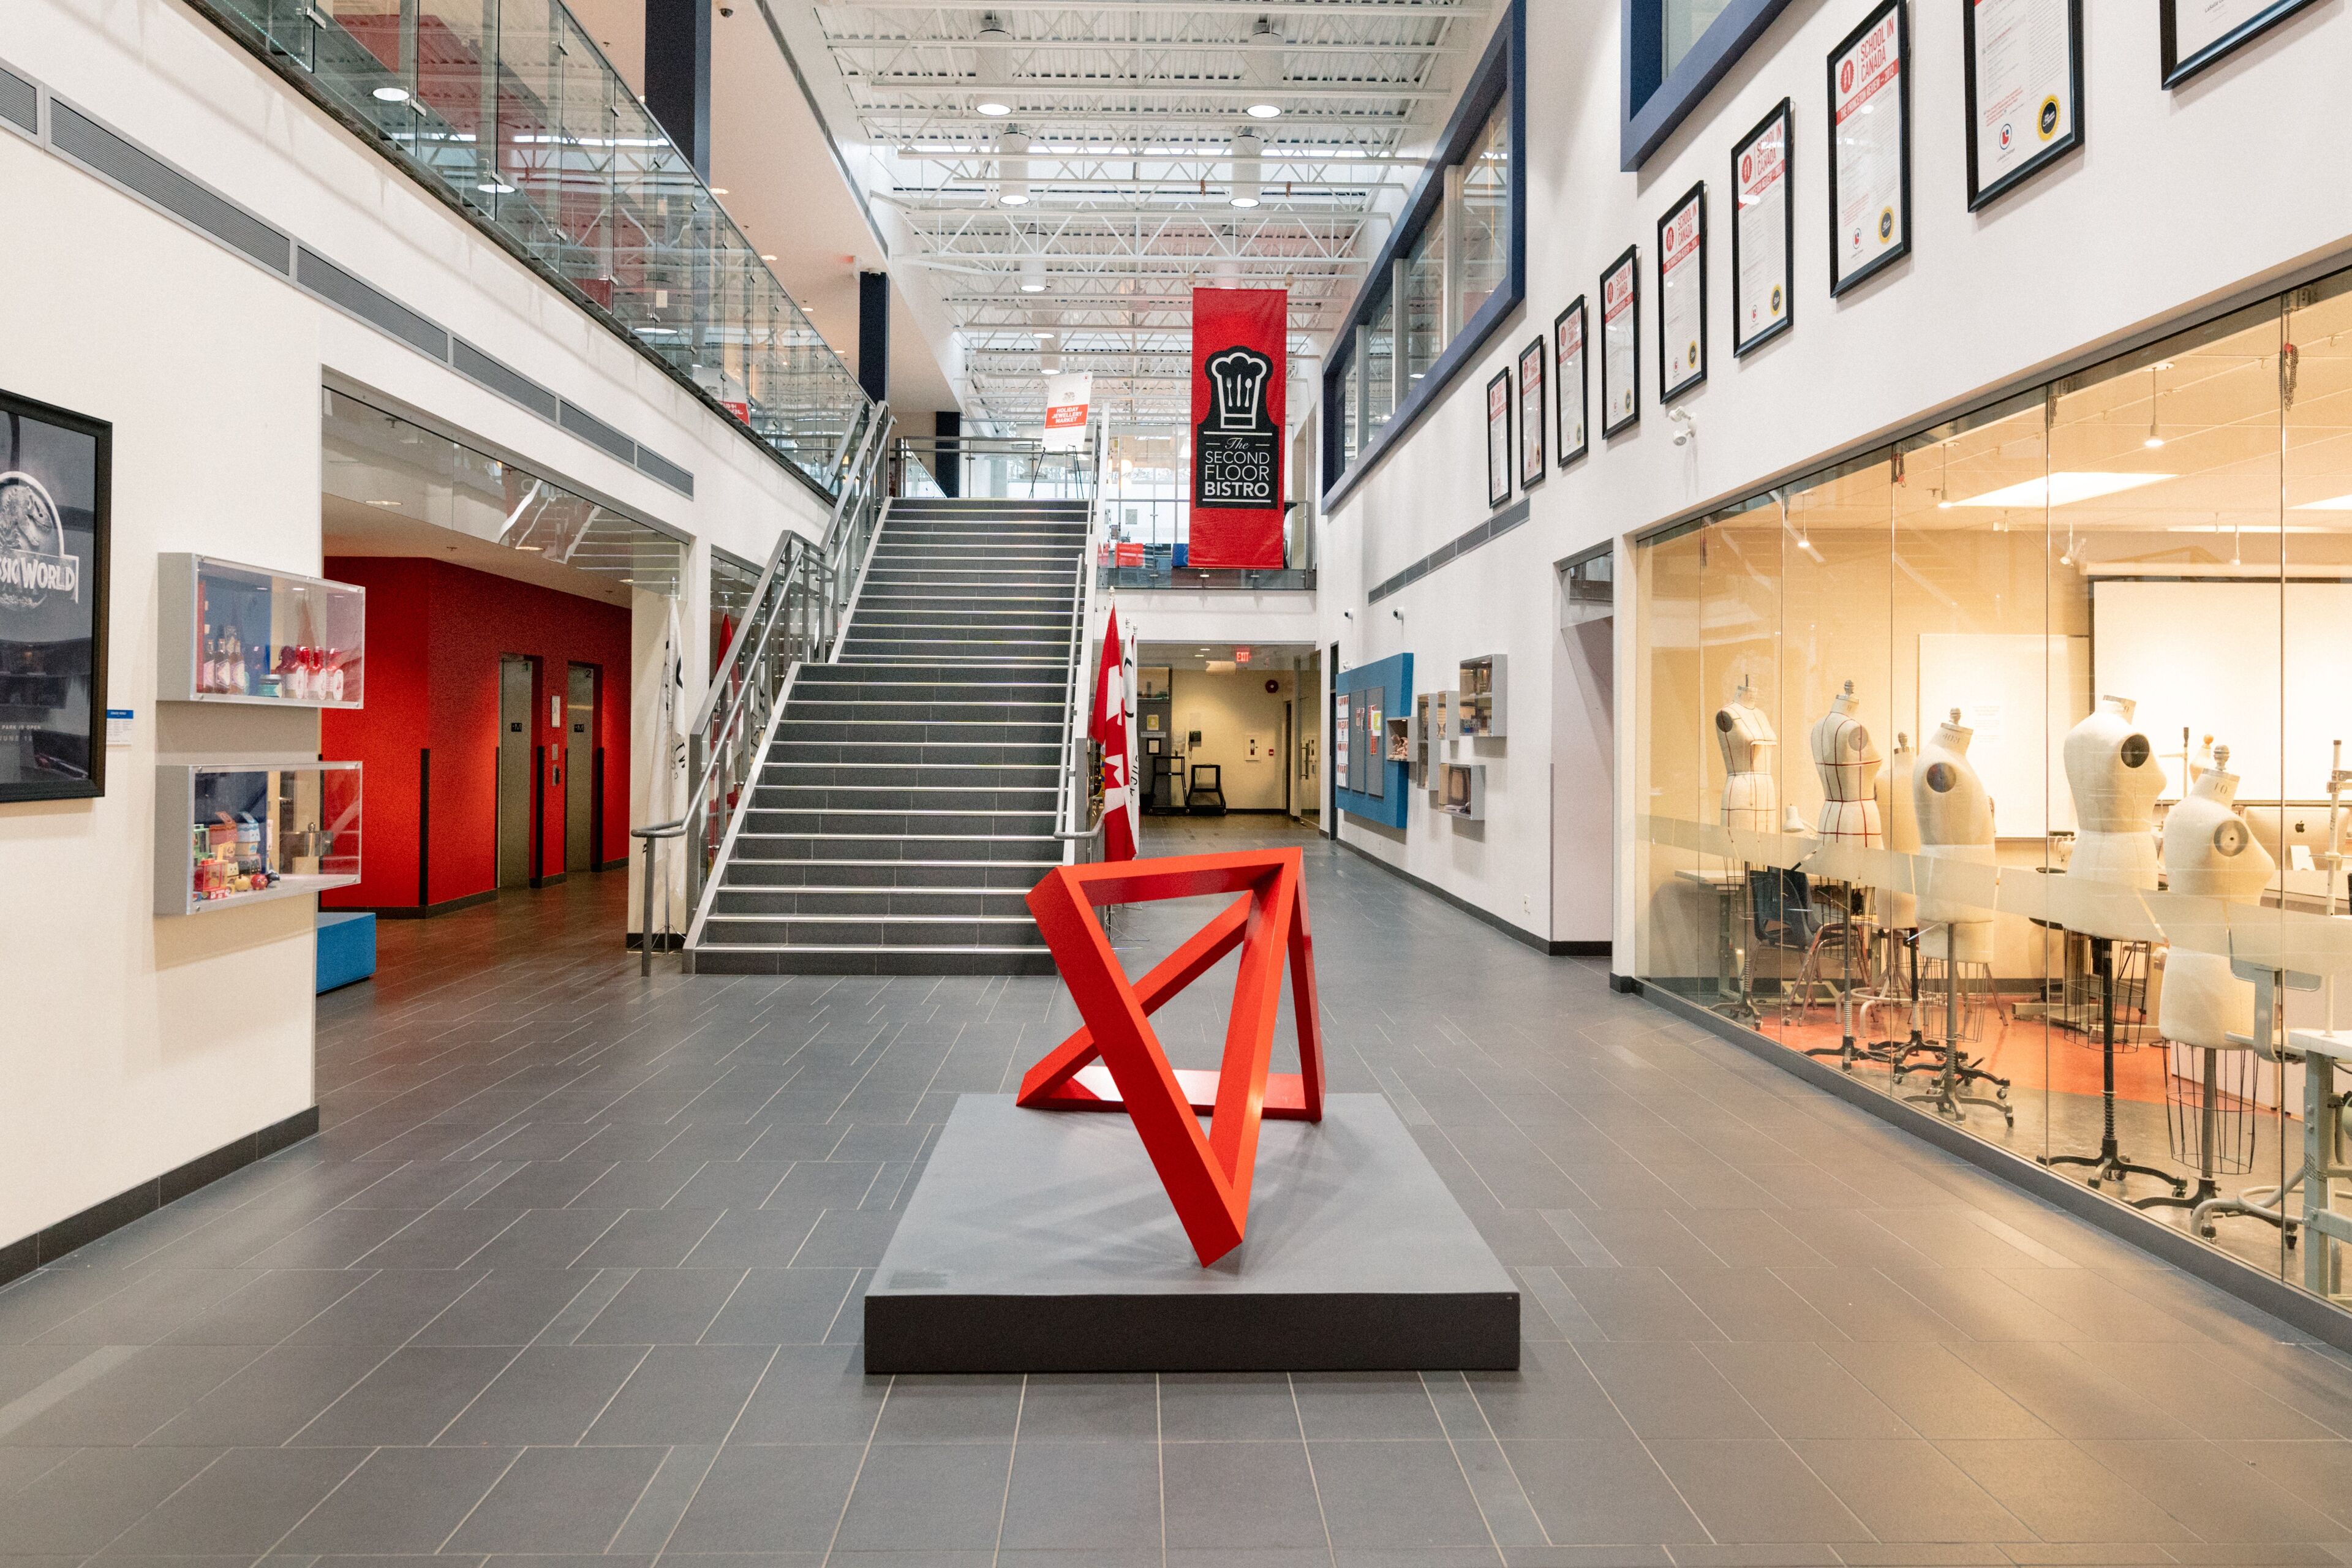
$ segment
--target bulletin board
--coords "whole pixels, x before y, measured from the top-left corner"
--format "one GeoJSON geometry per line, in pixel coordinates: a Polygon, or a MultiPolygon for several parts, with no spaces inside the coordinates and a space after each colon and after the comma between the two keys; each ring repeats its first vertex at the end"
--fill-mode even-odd
{"type": "Polygon", "coordinates": [[[1388,761],[1378,725],[1390,714],[1410,712],[1412,702],[1412,655],[1406,652],[1337,673],[1333,689],[1342,700],[1338,710],[1346,714],[1346,772],[1337,783],[1336,805],[1339,810],[1401,830],[1407,825],[1410,762],[1388,761]]]}

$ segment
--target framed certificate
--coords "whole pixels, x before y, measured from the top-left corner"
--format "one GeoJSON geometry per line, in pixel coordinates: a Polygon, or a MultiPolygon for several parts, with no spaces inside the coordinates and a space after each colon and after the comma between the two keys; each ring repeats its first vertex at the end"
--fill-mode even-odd
{"type": "Polygon", "coordinates": [[[1706,295],[1705,184],[1701,181],[1662,216],[1657,225],[1659,395],[1662,405],[1706,380],[1706,295]]]}
{"type": "Polygon", "coordinates": [[[59,408],[0,392],[0,803],[102,797],[106,792],[111,425],[59,408]]]}
{"type": "Polygon", "coordinates": [[[1732,183],[1736,202],[1732,237],[1733,352],[1738,357],[1792,327],[1793,235],[1790,156],[1793,108],[1785,99],[1732,149],[1732,183]]]}
{"type": "Polygon", "coordinates": [[[1558,386],[1558,464],[1562,467],[1585,456],[1589,447],[1587,371],[1587,300],[1580,294],[1556,319],[1552,329],[1558,386]]]}
{"type": "Polygon", "coordinates": [[[1972,212],[1996,199],[2081,143],[2084,62],[2081,0],[1971,0],[1962,9],[1969,205],[1972,212]]]}
{"type": "Polygon", "coordinates": [[[1540,482],[1546,476],[1546,425],[1547,344],[1539,335],[1524,347],[1517,360],[1518,405],[1520,409],[1519,483],[1523,491],[1540,482]]]}
{"type": "Polygon", "coordinates": [[[2175,88],[2281,21],[2311,5],[2314,0],[2158,0],[2162,86],[2175,88]]]}
{"type": "Polygon", "coordinates": [[[1509,500],[1513,492],[1512,401],[1512,372],[1507,369],[1499,372],[1486,384],[1488,430],[1487,455],[1488,498],[1490,509],[1499,507],[1509,500]]]}
{"type": "Polygon", "coordinates": [[[1835,297],[1909,253],[1911,245],[1908,70],[1906,0],[1883,0],[1827,58],[1827,82],[1832,146],[1829,172],[1829,195],[1831,292],[1835,297]]]}
{"type": "Polygon", "coordinates": [[[1638,360],[1639,319],[1638,247],[1631,247],[1603,272],[1601,281],[1603,319],[1603,355],[1601,378],[1603,412],[1601,433],[1605,439],[1633,426],[1640,418],[1638,360]]]}

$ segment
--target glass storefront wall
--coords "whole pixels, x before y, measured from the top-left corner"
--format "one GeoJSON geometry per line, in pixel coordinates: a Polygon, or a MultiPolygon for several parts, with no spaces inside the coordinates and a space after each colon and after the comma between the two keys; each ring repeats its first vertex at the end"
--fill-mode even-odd
{"type": "Polygon", "coordinates": [[[2352,911],[2341,853],[2352,828],[2352,274],[2343,275],[1754,498],[1637,545],[1637,973],[1645,984],[1718,1013],[2298,1285],[2347,1303],[2352,1194],[2343,1088],[2352,1074],[2352,911]]]}

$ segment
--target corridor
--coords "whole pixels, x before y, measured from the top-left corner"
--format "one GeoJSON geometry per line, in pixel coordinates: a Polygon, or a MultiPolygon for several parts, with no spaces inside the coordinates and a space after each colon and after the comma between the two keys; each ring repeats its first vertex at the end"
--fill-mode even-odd
{"type": "MultiPolygon", "coordinates": [[[[1147,824],[1148,850],[1304,842],[1333,1087],[1386,1093],[1524,1290],[1525,1364],[1518,1373],[867,1379],[858,1372],[859,1294],[955,1095],[1006,1091],[1075,1022],[1052,978],[639,977],[616,941],[624,879],[598,876],[429,922],[385,922],[381,977],[320,1002],[320,1135],[142,1220],[0,1292],[0,1552],[12,1561],[309,1564],[361,1557],[530,1563],[1247,1568],[1486,1564],[2352,1563],[2352,1362],[1635,999],[1610,994],[1599,963],[1543,957],[1335,846],[1266,817],[1147,824]]],[[[1213,1063],[1222,1011],[1213,975],[1160,1016],[1179,1065],[1213,1063]]],[[[1199,910],[1161,904],[1125,913],[1117,940],[1135,973],[1198,924],[1199,910]]]]}

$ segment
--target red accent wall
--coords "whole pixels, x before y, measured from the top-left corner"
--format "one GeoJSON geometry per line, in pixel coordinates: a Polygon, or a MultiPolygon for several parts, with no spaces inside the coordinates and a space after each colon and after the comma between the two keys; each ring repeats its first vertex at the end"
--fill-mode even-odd
{"type": "Polygon", "coordinates": [[[505,654],[533,658],[537,664],[529,743],[541,748],[538,872],[551,875],[564,868],[567,791],[593,787],[589,764],[575,780],[561,768],[564,729],[549,723],[549,700],[565,695],[570,663],[595,666],[599,672],[596,742],[605,752],[600,861],[622,860],[628,846],[631,618],[624,608],[425,558],[331,557],[325,574],[369,590],[365,708],[323,715],[322,745],[328,757],[364,763],[362,880],[322,897],[327,907],[391,909],[418,906],[420,749],[430,748],[431,772],[427,903],[438,904],[495,889],[499,664],[505,654]]]}

